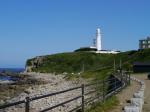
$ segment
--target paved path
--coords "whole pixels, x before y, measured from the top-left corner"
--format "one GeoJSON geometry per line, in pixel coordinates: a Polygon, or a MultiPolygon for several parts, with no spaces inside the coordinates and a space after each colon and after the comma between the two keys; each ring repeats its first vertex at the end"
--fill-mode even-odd
{"type": "Polygon", "coordinates": [[[144,99],[143,112],[150,112],[150,80],[147,79],[147,74],[137,74],[139,75],[135,75],[133,76],[139,79],[144,81],[146,86],[144,97],[146,97],[144,99]]]}
{"type": "Polygon", "coordinates": [[[118,106],[114,107],[114,109],[109,112],[122,112],[122,108],[127,105],[129,105],[127,102],[128,99],[129,101],[131,97],[132,99],[132,97],[135,91],[136,92],[140,87],[139,83],[135,82],[136,81],[131,81],[131,85],[127,87],[120,92],[116,95],[119,101],[119,102],[118,106]]]}
{"type": "MultiPolygon", "coordinates": [[[[124,89],[118,94],[116,95],[119,101],[119,102],[118,106],[114,107],[114,109],[109,112],[122,112],[122,108],[127,105],[129,105],[126,101],[133,97],[134,92],[136,92],[140,87],[139,83],[135,82],[136,81],[131,81],[131,85],[124,89]]],[[[137,75],[132,75],[132,76],[141,80],[145,82],[146,87],[145,90],[144,99],[143,112],[150,112],[150,80],[147,79],[147,74],[139,74],[137,75]]]]}

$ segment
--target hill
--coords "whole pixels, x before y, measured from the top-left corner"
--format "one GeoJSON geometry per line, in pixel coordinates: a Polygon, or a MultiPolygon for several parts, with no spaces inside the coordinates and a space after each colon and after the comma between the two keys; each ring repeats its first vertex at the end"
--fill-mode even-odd
{"type": "Polygon", "coordinates": [[[51,55],[37,57],[32,59],[27,60],[27,64],[26,64],[28,68],[31,68],[29,71],[45,72],[49,72],[64,73],[64,72],[71,73],[73,72],[76,73],[83,71],[83,68],[85,72],[86,71],[92,70],[97,68],[101,68],[105,66],[110,66],[110,63],[112,63],[112,60],[107,60],[110,59],[114,56],[112,54],[108,55],[109,54],[99,54],[88,52],[74,52],[70,53],[63,53],[51,55]]]}
{"type": "Polygon", "coordinates": [[[94,72],[105,71],[111,71],[113,70],[114,60],[116,61],[116,68],[120,67],[119,66],[120,60],[122,61],[122,67],[127,70],[132,70],[132,63],[135,62],[144,62],[149,61],[150,63],[150,49],[144,49],[146,50],[141,50],[135,51],[135,50],[124,52],[117,54],[98,54],[90,52],[80,52],[62,53],[56,54],[43,56],[39,56],[32,59],[28,59],[26,63],[26,70],[30,72],[32,71],[37,72],[41,72],[46,73],[44,72],[57,73],[80,73],[84,71],[86,73],[90,74],[94,72]]]}

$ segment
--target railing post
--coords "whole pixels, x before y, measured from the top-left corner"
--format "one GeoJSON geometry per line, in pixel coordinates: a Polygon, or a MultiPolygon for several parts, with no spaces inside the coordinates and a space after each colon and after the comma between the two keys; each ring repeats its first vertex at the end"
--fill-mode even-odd
{"type": "Polygon", "coordinates": [[[96,90],[98,90],[98,94],[97,94],[101,100],[101,93],[99,92],[101,92],[100,88],[100,84],[99,83],[101,82],[97,81],[97,86],[96,90]]]}
{"type": "Polygon", "coordinates": [[[116,92],[117,86],[116,82],[117,84],[117,79],[115,77],[115,94],[116,92]]]}
{"type": "Polygon", "coordinates": [[[82,84],[82,112],[84,112],[84,84],[82,84]]]}
{"type": "Polygon", "coordinates": [[[129,72],[129,86],[131,83],[131,74],[129,72]]]}
{"type": "Polygon", "coordinates": [[[103,78],[103,102],[105,102],[105,80],[103,78]]]}
{"type": "Polygon", "coordinates": [[[121,72],[121,91],[123,87],[123,74],[121,72]]]}
{"type": "Polygon", "coordinates": [[[26,97],[25,102],[25,112],[29,112],[30,106],[30,101],[29,97],[26,97]]]}
{"type": "Polygon", "coordinates": [[[125,86],[127,86],[127,74],[125,74],[125,86]]]}

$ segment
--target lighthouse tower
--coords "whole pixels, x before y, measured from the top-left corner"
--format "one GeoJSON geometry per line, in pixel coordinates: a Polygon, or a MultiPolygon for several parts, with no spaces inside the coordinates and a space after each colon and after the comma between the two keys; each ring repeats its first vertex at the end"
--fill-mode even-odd
{"type": "Polygon", "coordinates": [[[101,37],[100,28],[97,28],[96,31],[96,47],[98,51],[102,50],[101,39],[101,37]]]}

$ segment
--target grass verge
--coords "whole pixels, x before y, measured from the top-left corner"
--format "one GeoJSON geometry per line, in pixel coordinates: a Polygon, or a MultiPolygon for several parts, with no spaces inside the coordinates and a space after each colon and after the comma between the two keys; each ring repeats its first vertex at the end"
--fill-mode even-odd
{"type": "Polygon", "coordinates": [[[94,104],[91,108],[86,110],[86,112],[110,112],[110,110],[114,108],[114,107],[118,105],[119,102],[116,96],[111,96],[113,97],[108,98],[104,103],[100,102],[94,104]]]}

